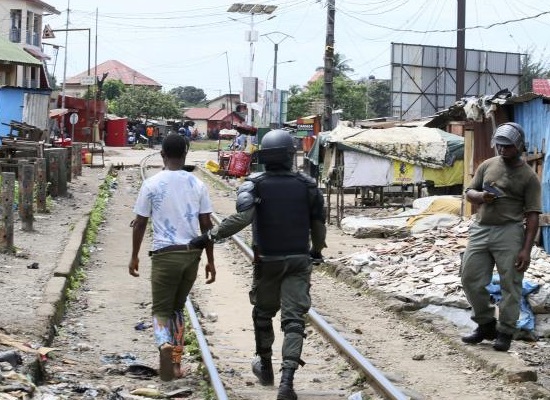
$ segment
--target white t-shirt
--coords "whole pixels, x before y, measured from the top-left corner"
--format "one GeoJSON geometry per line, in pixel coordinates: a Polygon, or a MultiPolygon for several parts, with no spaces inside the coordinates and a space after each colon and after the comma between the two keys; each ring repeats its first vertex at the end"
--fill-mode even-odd
{"type": "Polygon", "coordinates": [[[157,250],[166,246],[187,244],[199,234],[199,223],[198,218],[199,214],[213,213],[213,208],[205,184],[191,173],[182,170],[175,171],[163,170],[143,182],[133,210],[135,214],[152,219],[153,229],[153,236],[152,251],[157,250]]]}

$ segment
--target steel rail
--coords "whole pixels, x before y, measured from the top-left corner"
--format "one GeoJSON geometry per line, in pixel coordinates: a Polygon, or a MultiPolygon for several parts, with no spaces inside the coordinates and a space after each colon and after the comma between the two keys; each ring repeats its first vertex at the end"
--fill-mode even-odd
{"type": "MultiPolygon", "coordinates": [[[[228,397],[222,381],[219,375],[214,361],[204,334],[201,327],[195,309],[189,297],[186,301],[185,306],[187,312],[201,351],[202,360],[209,376],[211,386],[218,400],[227,400],[228,397]]],[[[140,173],[142,181],[146,179],[146,170],[149,159],[160,153],[153,153],[143,158],[140,163],[140,173]]]]}
{"type": "MultiPolygon", "coordinates": [[[[354,366],[365,374],[369,380],[369,384],[382,394],[388,399],[393,400],[406,400],[410,399],[398,389],[375,367],[332,327],[311,307],[307,315],[311,321],[315,326],[341,353],[345,355],[354,366]]],[[[203,360],[209,375],[211,385],[216,395],[219,400],[225,400],[228,398],[219,375],[192,303],[188,297],[186,304],[186,309],[188,313],[199,344],[203,360]]],[[[231,238],[251,262],[254,256],[252,250],[241,237],[235,234],[231,238]]],[[[145,169],[147,161],[157,153],[154,153],[145,157],[140,165],[142,179],[145,179],[145,169]]],[[[223,219],[213,212],[212,217],[215,223],[219,225],[223,219]]]]}
{"type": "Polygon", "coordinates": [[[222,381],[219,375],[208,345],[192,303],[188,297],[185,304],[188,313],[201,351],[203,363],[205,364],[210,380],[212,388],[218,400],[227,400],[228,398],[222,381]]]}
{"type": "MultiPolygon", "coordinates": [[[[398,389],[377,369],[362,355],[311,307],[307,315],[316,328],[343,354],[348,358],[353,365],[364,373],[369,379],[369,383],[387,398],[393,400],[406,400],[410,399],[398,389]]],[[[241,237],[235,234],[231,238],[251,262],[254,258],[252,250],[241,237]]],[[[222,220],[217,214],[213,213],[212,217],[217,224],[220,224],[222,220]]]]}

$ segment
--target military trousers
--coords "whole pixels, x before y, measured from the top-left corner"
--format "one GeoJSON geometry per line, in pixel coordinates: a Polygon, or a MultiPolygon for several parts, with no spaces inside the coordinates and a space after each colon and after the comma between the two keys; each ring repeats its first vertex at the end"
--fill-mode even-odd
{"type": "Polygon", "coordinates": [[[278,311],[281,310],[281,328],[284,333],[282,349],[283,368],[297,368],[300,362],[304,337],[305,325],[305,317],[311,305],[310,286],[312,267],[309,255],[294,255],[283,257],[260,257],[260,261],[256,264],[251,295],[251,301],[254,306],[253,315],[257,348],[271,349],[274,339],[273,332],[260,327],[268,321],[271,327],[271,321],[278,311]]]}
{"type": "Polygon", "coordinates": [[[495,309],[491,302],[490,295],[486,287],[492,280],[493,271],[495,266],[500,277],[500,282],[502,298],[498,305],[499,316],[497,329],[501,332],[508,334],[514,334],[519,316],[522,290],[522,282],[524,274],[515,268],[515,262],[524,242],[524,228],[522,223],[510,223],[502,225],[481,225],[476,222],[471,225],[469,233],[469,241],[463,257],[462,274],[462,283],[464,292],[472,308],[472,320],[479,324],[485,324],[495,319],[495,309]]]}

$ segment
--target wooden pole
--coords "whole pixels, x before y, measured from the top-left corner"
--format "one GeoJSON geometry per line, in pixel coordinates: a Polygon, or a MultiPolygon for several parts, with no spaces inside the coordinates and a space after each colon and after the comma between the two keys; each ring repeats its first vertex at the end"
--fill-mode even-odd
{"type": "Polygon", "coordinates": [[[19,217],[22,217],[23,213],[23,198],[24,194],[23,181],[23,167],[29,163],[30,162],[26,159],[18,159],[17,162],[17,178],[19,187],[18,194],[18,200],[17,198],[18,206],[18,213],[19,217]]]}
{"type": "Polygon", "coordinates": [[[74,176],[81,176],[82,174],[82,144],[80,143],[73,143],[72,148],[71,167],[73,175],[74,176]]]}
{"type": "Polygon", "coordinates": [[[0,191],[2,197],[0,211],[2,213],[0,223],[0,251],[5,251],[12,252],[14,248],[14,213],[13,206],[15,191],[15,172],[1,172],[2,179],[0,191]]]}
{"type": "MultiPolygon", "coordinates": [[[[470,183],[473,178],[474,174],[474,129],[470,126],[466,126],[464,132],[464,173],[463,188],[466,189],[470,183]]],[[[462,204],[463,216],[467,218],[471,216],[473,212],[473,208],[471,203],[466,200],[465,195],[462,195],[462,204]]]]}
{"type": "Polygon", "coordinates": [[[22,166],[22,173],[20,179],[21,184],[19,192],[22,193],[21,202],[21,215],[22,231],[33,231],[33,221],[34,217],[33,208],[34,181],[35,171],[35,166],[29,163],[24,163],[22,166]]]}
{"type": "Polygon", "coordinates": [[[35,161],[36,171],[36,179],[37,189],[36,197],[37,213],[47,213],[46,197],[47,199],[47,181],[46,162],[46,158],[40,158],[35,161]]]}
{"type": "Polygon", "coordinates": [[[54,151],[58,149],[46,149],[45,152],[47,165],[46,169],[47,173],[47,181],[49,184],[49,193],[51,197],[58,197],[60,193],[59,192],[59,153],[54,151]]]}

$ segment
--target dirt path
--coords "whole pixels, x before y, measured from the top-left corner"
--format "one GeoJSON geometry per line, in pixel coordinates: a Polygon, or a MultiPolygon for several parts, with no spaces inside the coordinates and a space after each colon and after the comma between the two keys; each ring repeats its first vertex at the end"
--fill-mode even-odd
{"type": "MultiPolygon", "coordinates": [[[[129,222],[133,218],[132,207],[137,194],[139,180],[137,168],[126,168],[120,173],[108,207],[105,224],[101,228],[96,248],[85,270],[86,278],[70,304],[64,321],[57,329],[58,334],[53,344],[58,350],[52,353],[46,364],[47,382],[38,389],[45,394],[69,398],[115,398],[121,394],[131,399],[130,392],[139,389],[161,392],[183,391],[188,399],[204,399],[203,377],[194,358],[187,354],[186,359],[194,371],[188,378],[164,384],[158,378],[149,374],[157,365],[157,355],[150,326],[150,302],[148,240],[142,248],[140,278],[129,277],[127,269],[131,246],[129,222]],[[128,361],[138,361],[142,367],[128,367],[128,361]]],[[[334,323],[382,369],[398,384],[408,389],[415,399],[512,399],[535,398],[530,390],[523,390],[524,384],[511,385],[473,363],[470,358],[430,333],[397,319],[375,300],[370,298],[359,290],[342,283],[320,271],[314,277],[314,307],[334,323]]],[[[243,360],[232,382],[240,389],[256,384],[248,367],[253,351],[250,311],[247,296],[250,274],[242,257],[231,244],[218,244],[216,251],[218,281],[213,285],[204,285],[204,275],[200,274],[193,292],[203,313],[207,336],[215,345],[232,349],[235,358],[243,360]]],[[[32,329],[32,325],[17,325],[22,320],[14,317],[18,309],[32,317],[32,311],[25,307],[25,302],[39,302],[28,278],[18,281],[5,261],[0,279],[13,286],[0,285],[0,294],[5,295],[5,287],[12,287],[29,296],[15,304],[9,332],[25,336],[32,329]]],[[[356,251],[366,244],[365,240],[347,237],[331,225],[326,256],[333,258],[356,251]]],[[[234,211],[234,193],[228,193],[219,183],[212,187],[211,194],[217,212],[223,216],[234,211]]],[[[314,355],[323,353],[313,334],[306,343],[310,361],[315,359],[314,355]]],[[[77,217],[82,200],[74,197],[65,203],[72,206],[68,225],[77,217]]],[[[308,375],[307,366],[297,377],[297,384],[303,387],[319,378],[308,375]]],[[[41,240],[61,241],[61,231],[44,232],[41,228],[41,240]]],[[[45,266],[60,248],[52,245],[49,254],[41,260],[39,252],[29,249],[45,266]]],[[[203,165],[212,154],[190,154],[189,162],[203,165]]],[[[100,171],[90,170],[89,185],[96,184],[100,171]]],[[[22,259],[19,268],[29,275],[33,270],[26,271],[26,259],[22,259]]],[[[82,193],[93,198],[82,184],[82,193]]],[[[510,359],[512,354],[498,355],[510,359]]],[[[13,298],[20,292],[9,292],[13,298]]],[[[39,273],[48,274],[46,268],[39,273]]],[[[50,220],[44,229],[53,224],[50,220]]]]}

